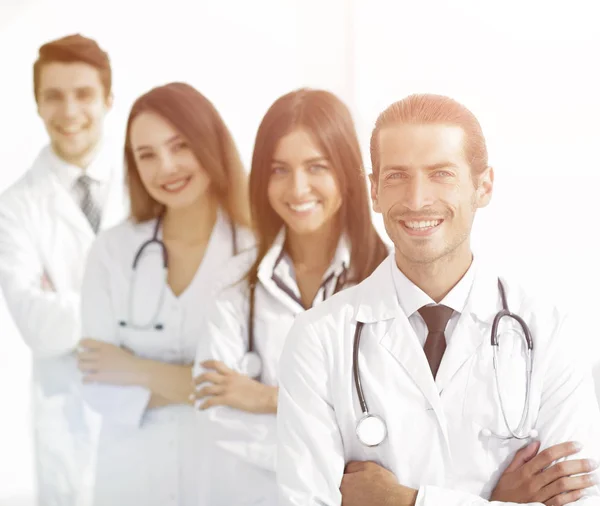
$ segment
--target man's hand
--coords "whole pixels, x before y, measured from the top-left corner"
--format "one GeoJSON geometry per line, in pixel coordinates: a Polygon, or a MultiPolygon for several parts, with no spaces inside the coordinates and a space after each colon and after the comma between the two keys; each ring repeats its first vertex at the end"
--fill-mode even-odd
{"type": "Polygon", "coordinates": [[[517,452],[512,462],[504,472],[491,496],[490,500],[495,501],[521,503],[538,502],[543,503],[547,506],[561,506],[575,501],[583,496],[583,490],[597,483],[595,474],[581,474],[591,472],[599,466],[596,462],[586,459],[572,460],[551,464],[560,459],[578,453],[581,449],[576,443],[570,442],[555,445],[537,454],[540,446],[539,441],[535,441],[517,452]]]}
{"type": "Polygon", "coordinates": [[[252,413],[276,413],[278,388],[265,385],[244,375],[230,369],[221,362],[217,361],[207,361],[201,364],[204,368],[212,370],[194,378],[195,388],[204,383],[210,383],[193,394],[196,400],[203,400],[208,397],[199,408],[203,410],[215,406],[222,405],[252,413]]]}
{"type": "Polygon", "coordinates": [[[130,351],[112,344],[92,339],[82,339],[79,344],[78,361],[78,366],[83,375],[83,383],[101,383],[124,386],[141,385],[142,381],[140,368],[141,360],[130,351]]]}
{"type": "Polygon", "coordinates": [[[347,463],[340,489],[342,496],[342,506],[414,506],[417,495],[417,490],[402,486],[397,481],[396,477],[389,471],[373,462],[364,462],[355,461],[347,463]]]}

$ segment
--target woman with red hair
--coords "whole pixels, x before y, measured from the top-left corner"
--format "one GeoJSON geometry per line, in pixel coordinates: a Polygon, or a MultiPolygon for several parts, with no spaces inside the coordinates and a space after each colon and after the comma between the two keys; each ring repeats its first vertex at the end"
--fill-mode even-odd
{"type": "Polygon", "coordinates": [[[221,292],[205,315],[196,357],[196,400],[203,417],[210,422],[211,454],[226,453],[231,460],[228,470],[214,466],[201,472],[212,474],[202,504],[275,504],[275,458],[278,362],[288,331],[296,315],[369,276],[388,254],[370,219],[368,194],[359,145],[350,111],[337,97],[327,91],[302,89],[285,95],[275,101],[261,122],[256,138],[250,177],[250,206],[258,243],[257,248],[235,259],[228,268],[232,283],[221,292]]]}
{"type": "Polygon", "coordinates": [[[80,342],[79,366],[84,376],[84,393],[88,404],[102,415],[103,425],[98,448],[94,506],[113,506],[119,504],[154,506],[174,505],[197,506],[196,468],[203,453],[197,443],[196,416],[189,399],[192,389],[191,367],[200,333],[200,316],[218,282],[217,271],[228,259],[254,243],[249,227],[246,175],[233,140],[224,122],[210,101],[188,84],[173,83],[153,89],[139,98],[132,107],[127,126],[125,156],[132,214],[128,221],[100,235],[90,253],[83,284],[82,317],[84,340],[80,342]]]}

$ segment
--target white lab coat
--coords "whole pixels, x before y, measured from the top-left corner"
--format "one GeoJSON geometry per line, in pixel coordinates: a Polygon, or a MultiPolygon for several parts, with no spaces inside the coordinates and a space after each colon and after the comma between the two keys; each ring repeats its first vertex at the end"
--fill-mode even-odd
{"type": "MultiPolygon", "coordinates": [[[[203,338],[198,324],[214,289],[219,283],[219,268],[233,255],[233,242],[230,222],[223,212],[219,213],[203,259],[192,281],[183,293],[176,297],[165,283],[160,249],[154,245],[145,250],[138,267],[134,285],[132,265],[139,248],[152,237],[155,220],[136,225],[129,221],[99,236],[90,253],[82,291],[82,318],[84,336],[125,346],[141,357],[176,364],[192,365],[198,340],[203,338]],[[155,314],[161,288],[165,288],[163,301],[156,319],[164,326],[163,330],[143,330],[120,326],[119,321],[140,324],[148,322],[155,314]],[[135,290],[130,314],[129,297],[133,285],[135,290]]],[[[211,458],[202,448],[199,436],[203,434],[191,405],[170,405],[162,408],[146,409],[152,392],[142,387],[93,384],[84,386],[84,395],[90,406],[102,415],[103,423],[98,446],[97,474],[94,495],[94,506],[142,505],[147,506],[198,506],[196,492],[203,480],[199,472],[201,460],[211,458]]],[[[246,249],[254,243],[250,231],[237,227],[238,249],[246,249]]]]}
{"type": "MultiPolygon", "coordinates": [[[[219,406],[198,413],[199,419],[208,421],[209,445],[214,448],[211,453],[219,455],[222,466],[212,466],[204,472],[211,487],[203,490],[204,499],[201,503],[213,506],[274,505],[278,502],[275,475],[275,461],[277,440],[276,419],[275,414],[254,414],[219,406]]],[[[283,229],[260,264],[255,295],[255,348],[262,360],[263,371],[260,379],[263,384],[278,386],[278,364],[286,336],[296,316],[304,311],[300,302],[294,299],[300,297],[291,262],[283,253],[285,234],[283,229]],[[292,293],[293,297],[283,289],[281,283],[292,293]]],[[[255,259],[255,250],[247,254],[235,259],[227,268],[230,284],[220,292],[207,312],[201,333],[203,337],[198,343],[194,375],[200,374],[203,370],[199,363],[211,359],[222,361],[229,367],[243,373],[241,361],[248,348],[249,291],[247,282],[242,280],[255,259]]],[[[349,268],[350,252],[346,239],[342,237],[330,266],[323,277],[324,283],[316,295],[313,304],[319,303],[333,294],[340,276],[349,268]]]]}
{"type": "MultiPolygon", "coordinates": [[[[490,341],[491,323],[501,304],[496,275],[478,266],[467,304],[458,321],[434,382],[422,346],[399,305],[392,277],[393,254],[363,283],[340,294],[295,319],[280,362],[278,478],[281,505],[340,505],[339,487],[347,461],[374,461],[394,473],[400,484],[419,490],[416,506],[477,506],[488,504],[487,500],[516,451],[529,441],[501,441],[482,434],[484,428],[506,435],[496,393],[490,341]],[[389,437],[378,447],[367,448],[358,441],[355,430],[362,413],[353,382],[352,354],[356,321],[364,322],[359,359],[364,394],[370,411],[385,418],[389,437]]],[[[538,430],[542,449],[571,439],[582,443],[584,450],[574,457],[600,459],[600,416],[589,367],[582,352],[584,336],[570,332],[568,320],[551,304],[530,296],[514,283],[502,278],[507,291],[509,309],[527,321],[533,336],[535,349],[529,418],[526,427],[538,430]]],[[[506,325],[500,335],[501,386],[508,418],[516,426],[520,418],[525,390],[524,361],[520,337],[506,325]]],[[[595,485],[581,503],[600,505],[599,489],[595,485]]]]}
{"type": "MultiPolygon", "coordinates": [[[[99,419],[82,402],[80,376],[73,351],[81,337],[79,295],[86,255],[96,237],[85,216],[50,167],[50,148],[46,147],[41,152],[30,170],[0,197],[0,283],[10,312],[24,340],[32,351],[34,431],[39,504],[51,506],[84,506],[92,486],[93,471],[89,464],[93,459],[93,449],[99,426],[99,419]],[[43,290],[41,281],[44,272],[51,281],[55,290],[43,290]]],[[[116,152],[105,144],[94,163],[106,163],[111,173],[107,200],[103,210],[101,228],[112,227],[124,218],[128,209],[123,182],[122,164],[116,152]]]]}

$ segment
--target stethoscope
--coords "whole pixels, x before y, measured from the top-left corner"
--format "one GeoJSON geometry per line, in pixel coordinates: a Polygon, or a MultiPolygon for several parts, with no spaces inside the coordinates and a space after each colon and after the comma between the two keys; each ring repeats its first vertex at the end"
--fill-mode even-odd
{"type": "MultiPolygon", "coordinates": [[[[128,316],[127,320],[119,320],[119,326],[138,330],[153,330],[160,331],[164,329],[164,324],[158,321],[158,316],[163,305],[168,281],[168,254],[166,246],[162,240],[158,237],[164,214],[163,211],[158,217],[155,224],[152,237],[141,245],[134,258],[132,266],[132,275],[131,284],[128,302],[128,316]],[[134,323],[132,318],[133,312],[134,295],[136,291],[137,277],[137,268],[145,250],[153,244],[159,245],[162,255],[162,261],[163,279],[157,305],[155,307],[151,317],[146,323],[134,323]]],[[[237,238],[237,233],[235,225],[230,220],[232,238],[233,252],[234,257],[238,253],[237,238]]]]}
{"type": "MultiPolygon", "coordinates": [[[[538,437],[535,429],[527,430],[525,426],[529,413],[529,402],[532,374],[533,352],[533,340],[529,329],[525,321],[519,316],[509,311],[504,286],[498,278],[498,285],[502,301],[502,308],[494,317],[491,332],[491,345],[493,349],[493,362],[496,390],[497,390],[502,417],[510,435],[500,435],[493,432],[489,429],[483,429],[482,435],[488,437],[492,436],[502,440],[515,439],[521,440],[538,437]],[[512,319],[518,323],[522,330],[522,335],[526,345],[526,382],[525,399],[520,422],[515,429],[511,428],[505,412],[503,398],[499,387],[498,364],[498,350],[499,346],[498,329],[500,322],[505,317],[512,319]]],[[[387,425],[382,417],[369,411],[362,387],[359,368],[359,346],[364,322],[357,322],[354,336],[353,359],[353,378],[361,409],[362,415],[356,426],[356,435],[362,444],[369,447],[377,446],[383,442],[387,436],[387,425]]]]}
{"type": "MultiPolygon", "coordinates": [[[[247,350],[240,364],[241,370],[245,372],[249,377],[256,379],[262,374],[262,359],[256,351],[254,341],[255,303],[256,281],[249,284],[249,302],[248,325],[248,343],[247,350]]],[[[274,265],[271,278],[278,288],[288,295],[304,309],[303,303],[291,289],[276,275],[275,270],[278,264],[282,259],[285,252],[283,248],[274,265]]],[[[342,269],[338,277],[332,295],[341,290],[346,282],[347,276],[347,266],[343,264],[342,269]]],[[[322,283],[319,290],[324,289],[325,286],[331,282],[335,274],[331,273],[322,283]]],[[[328,297],[324,294],[324,300],[328,297]]]]}

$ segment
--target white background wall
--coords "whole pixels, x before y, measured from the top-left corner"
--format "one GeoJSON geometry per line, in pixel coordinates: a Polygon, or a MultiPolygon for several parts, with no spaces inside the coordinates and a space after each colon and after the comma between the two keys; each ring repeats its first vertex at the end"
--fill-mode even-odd
{"type": "MultiPolygon", "coordinates": [[[[595,0],[563,2],[524,0],[505,0],[500,2],[425,0],[243,0],[150,2],[138,0],[0,0],[0,191],[27,169],[46,138],[32,98],[31,69],[39,44],[74,31],[93,37],[112,55],[116,104],[107,125],[113,137],[120,139],[128,109],[134,99],[150,87],[173,80],[185,80],[196,86],[214,102],[233,132],[246,163],[250,160],[253,138],[262,115],[275,97],[302,85],[331,89],[350,105],[356,117],[366,162],[369,133],[377,114],[391,102],[415,91],[445,93],[462,101],[478,115],[488,138],[491,162],[496,167],[496,193],[491,206],[481,213],[475,225],[474,247],[478,255],[491,257],[529,282],[542,285],[571,303],[596,304],[600,272],[596,200],[600,181],[598,147],[600,143],[600,80],[596,63],[600,46],[599,15],[595,0]]],[[[28,356],[0,299],[0,403],[0,505],[25,506],[32,494],[31,446],[27,414],[28,356]]],[[[591,325],[585,320],[580,331],[590,331],[591,325]]]]}

